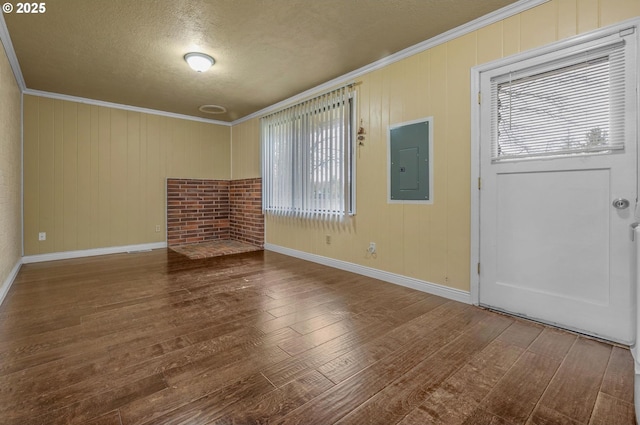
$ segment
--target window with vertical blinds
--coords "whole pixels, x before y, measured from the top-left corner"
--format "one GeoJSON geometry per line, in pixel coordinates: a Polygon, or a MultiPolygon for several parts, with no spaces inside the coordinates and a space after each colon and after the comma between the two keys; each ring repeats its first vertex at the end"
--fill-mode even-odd
{"type": "Polygon", "coordinates": [[[353,136],[354,94],[350,85],[330,92],[264,117],[261,121],[263,193],[263,211],[272,214],[316,217],[328,217],[343,216],[355,213],[353,136]]]}
{"type": "Polygon", "coordinates": [[[624,149],[626,80],[624,40],[611,44],[547,63],[497,76],[491,79],[492,151],[492,161],[592,153],[624,149]]]}

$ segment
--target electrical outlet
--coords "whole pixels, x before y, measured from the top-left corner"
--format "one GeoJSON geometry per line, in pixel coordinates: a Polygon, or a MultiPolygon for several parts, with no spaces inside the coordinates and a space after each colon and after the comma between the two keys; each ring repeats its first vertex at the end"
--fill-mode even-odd
{"type": "Polygon", "coordinates": [[[331,235],[326,235],[325,238],[325,243],[328,245],[332,244],[331,243],[331,235]]]}
{"type": "Polygon", "coordinates": [[[155,228],[155,232],[159,232],[161,231],[161,227],[160,225],[156,225],[155,228]]]}
{"type": "Polygon", "coordinates": [[[370,254],[375,254],[376,252],[376,243],[374,242],[370,242],[369,246],[368,251],[370,254]]]}
{"type": "Polygon", "coordinates": [[[46,241],[46,232],[39,232],[38,239],[40,241],[46,241]]]}

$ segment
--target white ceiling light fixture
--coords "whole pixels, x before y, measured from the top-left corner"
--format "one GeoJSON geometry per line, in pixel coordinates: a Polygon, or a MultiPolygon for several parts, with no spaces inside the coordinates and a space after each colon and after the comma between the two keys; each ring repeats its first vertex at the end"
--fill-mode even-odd
{"type": "Polygon", "coordinates": [[[203,53],[195,52],[190,52],[192,53],[187,53],[184,57],[185,60],[189,65],[192,69],[198,72],[203,72],[209,69],[216,61],[210,56],[203,53]]]}

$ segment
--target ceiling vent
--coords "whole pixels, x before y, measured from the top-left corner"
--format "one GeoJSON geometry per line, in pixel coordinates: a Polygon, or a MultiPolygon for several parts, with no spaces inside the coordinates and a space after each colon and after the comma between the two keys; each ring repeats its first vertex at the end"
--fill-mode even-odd
{"type": "Polygon", "coordinates": [[[211,114],[222,114],[227,112],[227,110],[225,107],[217,105],[203,105],[198,108],[201,112],[211,114]]]}

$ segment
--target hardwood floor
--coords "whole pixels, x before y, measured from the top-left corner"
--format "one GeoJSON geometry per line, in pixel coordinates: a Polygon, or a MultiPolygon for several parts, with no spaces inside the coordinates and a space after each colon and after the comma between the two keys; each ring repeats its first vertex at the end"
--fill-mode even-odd
{"type": "Polygon", "coordinates": [[[633,405],[633,363],[629,350],[383,282],[270,252],[257,252],[192,261],[167,249],[158,251],[24,265],[0,311],[0,424],[81,424],[104,425],[155,424],[355,424],[502,424],[581,424],[626,425],[635,423],[633,405]]]}

